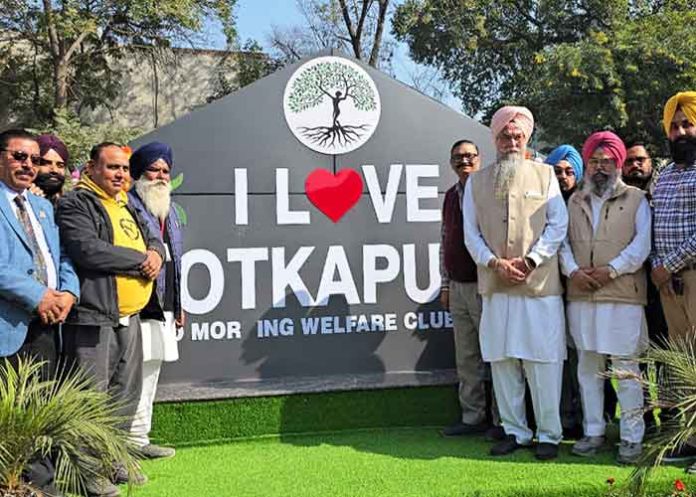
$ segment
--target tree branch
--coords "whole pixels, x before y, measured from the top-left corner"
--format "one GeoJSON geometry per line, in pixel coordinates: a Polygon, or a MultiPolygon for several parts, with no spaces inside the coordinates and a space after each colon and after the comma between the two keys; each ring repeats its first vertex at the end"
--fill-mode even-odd
{"type": "Polygon", "coordinates": [[[368,64],[373,67],[377,67],[379,59],[380,52],[385,21],[388,8],[389,0],[379,0],[379,9],[373,44],[368,64]]]}

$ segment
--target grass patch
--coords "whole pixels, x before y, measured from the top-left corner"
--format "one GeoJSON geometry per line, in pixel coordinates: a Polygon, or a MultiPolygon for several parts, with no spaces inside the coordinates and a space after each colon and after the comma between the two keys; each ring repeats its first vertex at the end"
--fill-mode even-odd
{"type": "Polygon", "coordinates": [[[452,386],[427,387],[290,395],[282,396],[232,399],[217,401],[155,404],[152,437],[153,441],[179,446],[203,444],[217,441],[270,435],[384,427],[426,426],[445,425],[457,419],[459,412],[456,388],[452,386]]]}
{"type": "MultiPolygon", "coordinates": [[[[480,496],[503,497],[548,496],[600,497],[607,491],[606,480],[611,477],[620,483],[628,477],[632,468],[616,466],[611,448],[589,460],[570,455],[570,444],[563,444],[560,458],[554,462],[537,462],[531,450],[521,450],[510,456],[495,458],[488,456],[489,443],[480,438],[442,438],[433,427],[377,429],[308,435],[284,434],[269,438],[239,441],[203,447],[180,448],[174,459],[145,462],[144,469],[151,481],[135,491],[135,497],[223,496],[276,497],[459,497],[480,496]]],[[[656,495],[670,496],[674,479],[682,478],[690,489],[696,484],[696,479],[685,477],[681,468],[660,468],[653,485],[656,495]]]]}

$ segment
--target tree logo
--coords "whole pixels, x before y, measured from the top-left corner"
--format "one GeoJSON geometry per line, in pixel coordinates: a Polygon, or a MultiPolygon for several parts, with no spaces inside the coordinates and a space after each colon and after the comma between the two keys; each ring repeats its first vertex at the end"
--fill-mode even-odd
{"type": "Polygon", "coordinates": [[[381,110],[379,94],[374,82],[365,70],[352,61],[338,57],[327,56],[314,59],[298,68],[287,83],[284,94],[284,112],[287,123],[296,138],[304,145],[318,152],[331,155],[344,154],[357,149],[367,142],[374,132],[379,121],[381,110]]]}

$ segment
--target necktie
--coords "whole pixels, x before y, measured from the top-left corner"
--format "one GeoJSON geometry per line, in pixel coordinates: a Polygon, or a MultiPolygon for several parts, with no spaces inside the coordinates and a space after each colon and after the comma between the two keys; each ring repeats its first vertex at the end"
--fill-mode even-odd
{"type": "Polygon", "coordinates": [[[23,196],[18,195],[13,199],[18,208],[18,217],[25,231],[31,246],[35,268],[34,275],[35,279],[44,285],[46,285],[48,280],[46,263],[44,257],[37,240],[25,203],[26,202],[23,196]]]}

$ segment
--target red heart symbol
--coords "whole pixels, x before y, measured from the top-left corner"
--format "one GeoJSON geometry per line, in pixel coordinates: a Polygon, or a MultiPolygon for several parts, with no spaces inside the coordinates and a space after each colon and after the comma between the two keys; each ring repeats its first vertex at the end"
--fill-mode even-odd
{"type": "Polygon", "coordinates": [[[335,223],[339,221],[358,201],[362,193],[363,183],[359,174],[351,169],[343,169],[335,175],[326,169],[315,169],[307,178],[305,182],[305,192],[310,201],[323,213],[335,223]]]}

